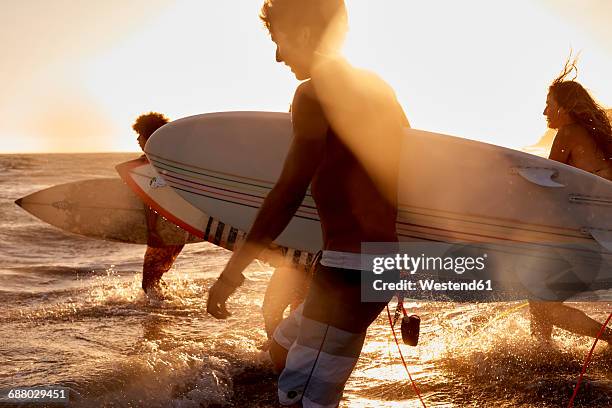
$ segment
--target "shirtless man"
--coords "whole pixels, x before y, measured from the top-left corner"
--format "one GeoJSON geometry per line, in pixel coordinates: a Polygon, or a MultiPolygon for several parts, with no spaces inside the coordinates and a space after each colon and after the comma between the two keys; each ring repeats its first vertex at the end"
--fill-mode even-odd
{"type": "Polygon", "coordinates": [[[358,359],[368,327],[383,309],[386,303],[361,302],[360,254],[362,242],[398,242],[395,226],[397,211],[397,181],[403,128],[408,122],[390,87],[374,74],[354,68],[338,54],[348,25],[343,0],[265,0],[260,16],[276,45],[276,61],[285,63],[302,82],[296,90],[292,105],[293,141],[278,181],[265,200],[243,246],[235,252],[209,293],[207,311],[217,318],[226,318],[229,314],[224,302],[244,280],[242,272],[260,251],[268,246],[285,228],[302,202],[309,184],[321,220],[324,250],[321,262],[317,265],[306,300],[276,329],[270,351],[275,366],[280,372],[278,391],[281,404],[309,407],[334,407],[338,405],[346,382],[358,359]]]}

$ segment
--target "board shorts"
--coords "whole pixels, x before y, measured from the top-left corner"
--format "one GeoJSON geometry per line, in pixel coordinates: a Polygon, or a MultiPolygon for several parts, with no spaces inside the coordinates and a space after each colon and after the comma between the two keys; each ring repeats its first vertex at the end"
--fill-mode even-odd
{"type": "Polygon", "coordinates": [[[307,296],[304,302],[281,323],[274,334],[274,339],[279,345],[288,350],[286,365],[278,380],[278,388],[279,402],[283,405],[292,405],[301,401],[303,407],[335,407],[339,404],[345,385],[359,357],[368,327],[386,306],[387,302],[361,302],[361,274],[370,272],[328,267],[318,264],[307,296]]]}

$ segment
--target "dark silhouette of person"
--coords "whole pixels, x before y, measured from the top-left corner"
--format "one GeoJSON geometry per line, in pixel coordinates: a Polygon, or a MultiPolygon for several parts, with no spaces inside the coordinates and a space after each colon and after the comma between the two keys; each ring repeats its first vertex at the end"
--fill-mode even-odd
{"type": "Polygon", "coordinates": [[[265,200],[242,247],[236,251],[209,292],[207,311],[217,318],[227,318],[226,300],[245,281],[241,271],[282,232],[301,204],[309,186],[319,214],[323,238],[323,254],[315,269],[306,299],[275,331],[270,349],[270,356],[277,370],[281,371],[278,383],[279,402],[283,405],[300,404],[305,407],[333,407],[338,405],[346,383],[359,357],[367,329],[389,301],[366,302],[361,297],[361,247],[364,242],[396,242],[397,195],[401,145],[407,120],[390,86],[375,74],[354,67],[339,53],[348,25],[344,0],[265,0],[260,16],[276,45],[276,60],[287,65],[301,83],[296,90],[292,104],[293,139],[279,179],[265,200]]]}
{"type": "MultiPolygon", "coordinates": [[[[156,229],[159,216],[157,212],[150,208],[148,205],[144,204],[146,216],[147,230],[148,235],[147,240],[147,248],[144,257],[143,267],[142,288],[148,297],[160,300],[166,299],[167,295],[165,290],[167,285],[162,279],[163,274],[167,272],[172,266],[175,260],[185,245],[166,245],[156,229]]],[[[150,136],[159,128],[170,121],[162,114],[155,112],[149,112],[138,117],[132,127],[138,135],[137,140],[143,152],[146,143],[150,136]]],[[[144,155],[140,158],[148,164],[148,159],[144,155]]]]}

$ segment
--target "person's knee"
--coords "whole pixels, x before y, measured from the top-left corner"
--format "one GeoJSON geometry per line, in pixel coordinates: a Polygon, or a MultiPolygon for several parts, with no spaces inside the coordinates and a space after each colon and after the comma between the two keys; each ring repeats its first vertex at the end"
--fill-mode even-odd
{"type": "Polygon", "coordinates": [[[272,340],[270,346],[269,352],[273,365],[275,373],[280,374],[283,370],[285,368],[286,360],[288,354],[288,350],[283,347],[279,344],[273,339],[272,340]]]}

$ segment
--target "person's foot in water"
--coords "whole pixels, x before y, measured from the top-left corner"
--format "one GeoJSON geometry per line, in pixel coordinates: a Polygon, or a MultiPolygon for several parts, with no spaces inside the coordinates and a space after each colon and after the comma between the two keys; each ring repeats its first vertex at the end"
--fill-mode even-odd
{"type": "Polygon", "coordinates": [[[166,300],[170,297],[167,292],[168,284],[162,279],[152,281],[146,281],[148,282],[143,281],[142,288],[146,295],[149,299],[160,300],[166,300]]]}

